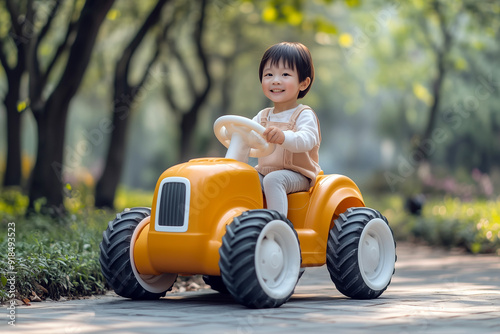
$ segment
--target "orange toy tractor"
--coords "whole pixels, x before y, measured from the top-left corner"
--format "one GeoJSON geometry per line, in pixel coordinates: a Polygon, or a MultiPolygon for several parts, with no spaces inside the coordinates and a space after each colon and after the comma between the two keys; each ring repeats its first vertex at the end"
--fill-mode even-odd
{"type": "Polygon", "coordinates": [[[168,168],[160,177],[157,183],[151,208],[132,208],[118,214],[103,234],[100,259],[102,271],[108,283],[119,296],[135,299],[158,299],[171,289],[178,275],[200,274],[215,291],[231,294],[236,301],[250,308],[279,307],[291,297],[304,268],[326,265],[335,286],[343,295],[358,299],[377,298],[387,289],[393,274],[396,258],[393,234],[385,217],[375,210],[365,207],[360,190],[350,178],[339,175],[319,175],[314,186],[309,191],[288,194],[289,208],[287,217],[275,211],[266,209],[258,173],[254,168],[247,164],[248,157],[264,156],[273,152],[275,146],[266,142],[261,135],[265,129],[259,124],[241,116],[222,116],[214,124],[215,135],[228,149],[226,157],[197,159],[168,168]]]}

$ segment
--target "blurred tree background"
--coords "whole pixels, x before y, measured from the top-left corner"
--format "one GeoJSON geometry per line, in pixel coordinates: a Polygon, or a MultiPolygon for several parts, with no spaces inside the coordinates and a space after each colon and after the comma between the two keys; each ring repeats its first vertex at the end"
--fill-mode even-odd
{"type": "MultiPolygon", "coordinates": [[[[168,167],[195,157],[224,156],[226,150],[214,137],[212,125],[220,115],[233,114],[251,117],[270,104],[261,91],[257,67],[266,48],[281,41],[300,41],[310,48],[317,73],[311,90],[302,102],[312,107],[320,118],[323,139],[320,151],[320,165],[326,174],[346,174],[359,185],[367,205],[381,211],[388,219],[397,240],[422,240],[434,245],[463,248],[473,253],[500,253],[500,3],[496,0],[252,0],[0,0],[0,239],[0,249],[8,249],[7,226],[16,223],[16,298],[79,296],[106,292],[106,284],[99,265],[99,244],[108,220],[125,207],[150,206],[157,178],[168,167]]],[[[11,298],[4,288],[7,278],[2,274],[0,278],[0,303],[11,298]]],[[[7,272],[8,253],[0,253],[0,272],[7,272]]]]}
{"type": "Polygon", "coordinates": [[[270,104],[262,94],[257,71],[260,57],[268,46],[281,41],[299,41],[311,48],[317,76],[312,89],[303,102],[313,107],[320,118],[323,135],[319,161],[325,173],[346,174],[355,180],[364,192],[405,197],[421,193],[450,194],[465,200],[473,198],[497,199],[500,182],[500,65],[500,5],[497,1],[449,0],[374,1],[344,0],[187,0],[104,1],[80,0],[0,0],[0,93],[3,103],[0,107],[0,171],[4,187],[18,187],[29,197],[30,207],[54,213],[65,211],[64,202],[82,193],[82,184],[90,196],[89,205],[112,208],[119,188],[152,191],[161,172],[170,166],[193,157],[223,156],[225,151],[213,135],[212,124],[222,114],[235,114],[251,117],[270,104]]]}

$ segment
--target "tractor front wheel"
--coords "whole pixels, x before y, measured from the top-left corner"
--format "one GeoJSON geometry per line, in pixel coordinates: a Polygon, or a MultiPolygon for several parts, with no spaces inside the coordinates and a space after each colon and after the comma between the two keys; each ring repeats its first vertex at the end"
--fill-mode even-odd
{"type": "Polygon", "coordinates": [[[235,218],[227,227],[226,233],[222,240],[219,265],[224,284],[229,292],[237,302],[251,308],[262,308],[279,307],[289,299],[293,293],[298,279],[301,262],[301,256],[298,236],[291,223],[284,215],[272,210],[250,210],[235,218]]]}
{"type": "Polygon", "coordinates": [[[144,218],[150,216],[150,208],[132,208],[124,211],[116,215],[116,218],[108,223],[108,227],[103,233],[103,239],[100,245],[100,258],[101,270],[108,284],[119,295],[126,298],[146,300],[160,299],[172,286],[177,278],[177,274],[147,275],[140,275],[136,270],[131,249],[135,240],[134,232],[140,228],[139,225],[144,218]]]}

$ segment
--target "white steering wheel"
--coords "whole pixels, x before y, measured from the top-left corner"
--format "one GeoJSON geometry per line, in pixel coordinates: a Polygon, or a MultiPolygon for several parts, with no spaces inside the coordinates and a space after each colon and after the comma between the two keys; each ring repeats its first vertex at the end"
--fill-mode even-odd
{"type": "Polygon", "coordinates": [[[263,157],[272,153],[275,148],[275,144],[269,143],[262,137],[265,128],[257,122],[241,116],[231,115],[218,117],[214,124],[214,132],[217,138],[228,150],[226,157],[246,162],[248,160],[248,156],[253,157],[263,157]]]}

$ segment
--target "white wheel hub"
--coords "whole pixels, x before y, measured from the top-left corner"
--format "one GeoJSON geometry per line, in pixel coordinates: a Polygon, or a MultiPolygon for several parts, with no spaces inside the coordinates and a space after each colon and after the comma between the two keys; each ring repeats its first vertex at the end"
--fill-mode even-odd
{"type": "Polygon", "coordinates": [[[257,241],[255,253],[255,265],[257,278],[261,287],[270,297],[278,299],[287,297],[292,292],[296,285],[300,267],[300,249],[297,238],[289,225],[283,221],[279,220],[275,220],[268,223],[262,230],[257,241]]]}
{"type": "Polygon", "coordinates": [[[386,222],[379,218],[376,218],[367,223],[361,234],[358,247],[358,261],[361,274],[365,283],[373,290],[380,290],[386,287],[390,280],[394,271],[395,261],[395,246],[392,233],[386,222]]]}
{"type": "Polygon", "coordinates": [[[260,258],[260,263],[262,271],[262,276],[265,281],[272,281],[276,279],[279,275],[283,268],[284,264],[283,262],[284,260],[283,252],[280,246],[275,239],[275,235],[271,235],[263,238],[262,243],[262,253],[267,255],[260,258]]]}

